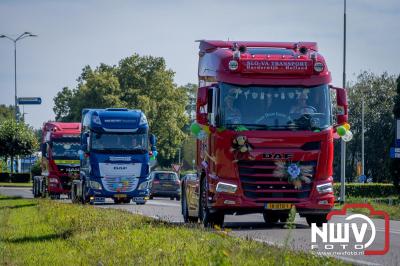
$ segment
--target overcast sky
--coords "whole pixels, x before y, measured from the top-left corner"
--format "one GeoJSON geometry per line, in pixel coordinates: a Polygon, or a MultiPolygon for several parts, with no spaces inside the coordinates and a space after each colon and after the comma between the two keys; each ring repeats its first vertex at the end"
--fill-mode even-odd
{"type": "MultiPolygon", "coordinates": [[[[196,79],[198,44],[193,41],[200,39],[279,41],[316,41],[332,72],[333,84],[342,85],[343,19],[343,0],[266,1],[204,0],[200,1],[166,0],[121,1],[59,0],[0,0],[0,33],[15,37],[22,32],[29,31],[40,37],[23,39],[17,45],[18,96],[40,96],[44,102],[39,106],[25,106],[26,121],[38,129],[43,122],[55,118],[52,110],[54,97],[63,86],[74,87],[84,65],[97,66],[101,62],[112,65],[117,64],[119,60],[136,52],[142,55],[163,56],[166,60],[167,66],[176,72],[175,81],[179,86],[190,82],[197,83],[196,79]]],[[[380,73],[384,71],[398,75],[400,71],[400,0],[347,0],[348,38],[347,76],[349,80],[354,80],[361,69],[380,73]]],[[[14,104],[14,86],[13,49],[12,42],[6,39],[0,39],[0,104],[14,104]]]]}

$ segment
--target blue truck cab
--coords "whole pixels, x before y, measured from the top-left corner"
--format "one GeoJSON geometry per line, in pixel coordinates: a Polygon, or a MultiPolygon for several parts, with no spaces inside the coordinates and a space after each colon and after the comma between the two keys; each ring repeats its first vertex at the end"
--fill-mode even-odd
{"type": "Polygon", "coordinates": [[[81,146],[80,157],[80,179],[74,181],[71,193],[73,202],[91,203],[104,202],[106,198],[112,198],[116,204],[123,203],[128,203],[132,200],[138,204],[145,204],[150,192],[149,167],[150,156],[157,153],[156,148],[156,140],[154,135],[149,134],[149,127],[145,114],[139,110],[132,110],[120,108],[110,108],[106,109],[82,109],[82,116],[81,146]]]}

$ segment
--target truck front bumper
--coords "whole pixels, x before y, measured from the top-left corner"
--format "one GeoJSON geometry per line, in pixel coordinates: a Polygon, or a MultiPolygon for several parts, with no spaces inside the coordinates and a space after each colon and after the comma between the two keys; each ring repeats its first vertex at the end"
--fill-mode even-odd
{"type": "MultiPolygon", "coordinates": [[[[335,198],[332,192],[304,199],[272,198],[274,199],[249,199],[241,195],[233,195],[225,193],[215,193],[211,200],[209,200],[210,212],[222,212],[226,214],[237,214],[260,213],[269,210],[267,203],[288,203],[296,207],[296,211],[302,216],[313,214],[326,214],[331,211],[334,205],[335,198]]],[[[277,209],[274,211],[288,211],[289,209],[277,209]]]]}

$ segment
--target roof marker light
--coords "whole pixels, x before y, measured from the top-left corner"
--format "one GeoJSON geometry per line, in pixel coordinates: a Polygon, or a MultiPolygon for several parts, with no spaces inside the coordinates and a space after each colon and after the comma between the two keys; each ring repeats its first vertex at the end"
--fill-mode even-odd
{"type": "Polygon", "coordinates": [[[229,63],[229,69],[232,71],[234,71],[238,69],[238,62],[235,60],[230,60],[229,63]]]}

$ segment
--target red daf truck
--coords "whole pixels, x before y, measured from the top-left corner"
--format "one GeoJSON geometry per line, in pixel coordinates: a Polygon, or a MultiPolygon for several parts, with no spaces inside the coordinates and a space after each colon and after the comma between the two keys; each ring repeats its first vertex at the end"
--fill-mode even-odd
{"type": "Polygon", "coordinates": [[[345,89],[330,86],[331,76],[324,58],[319,52],[315,42],[279,42],[215,41],[201,40],[200,45],[198,71],[199,82],[196,120],[201,130],[197,134],[197,174],[183,180],[182,185],[182,214],[186,222],[201,221],[204,225],[223,224],[225,214],[235,214],[262,213],[266,223],[285,222],[293,205],[297,211],[309,224],[314,223],[320,226],[326,219],[327,213],[333,208],[335,200],[333,192],[333,136],[338,125],[344,124],[347,120],[347,102],[345,89]],[[336,116],[332,116],[332,96],[336,94],[336,116]]]}
{"type": "Polygon", "coordinates": [[[79,179],[80,164],[78,152],[80,149],[80,143],[81,123],[75,123],[53,122],[47,122],[43,124],[42,133],[41,149],[42,155],[42,175],[33,177],[33,191],[34,197],[44,197],[48,195],[53,199],[60,198],[60,194],[67,194],[69,197],[73,179],[79,179]]]}

